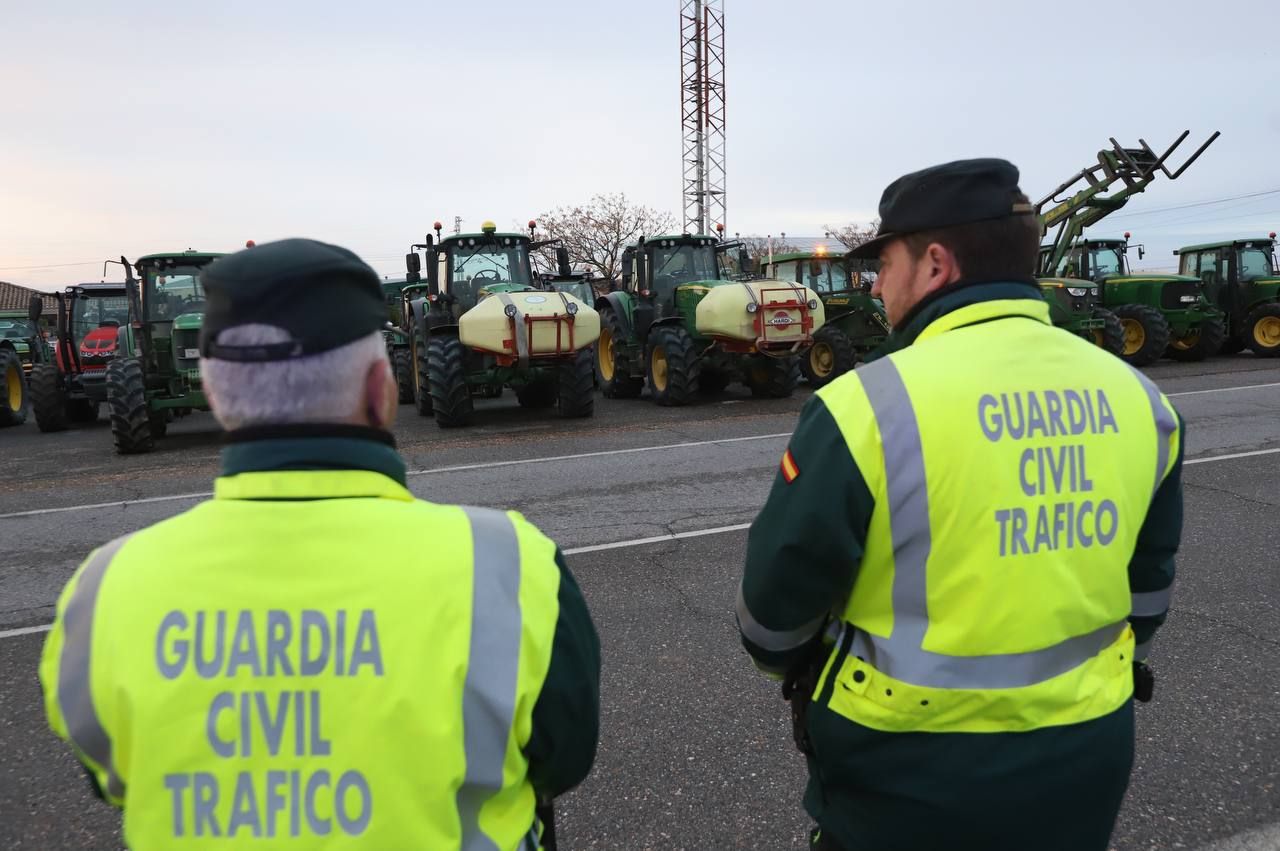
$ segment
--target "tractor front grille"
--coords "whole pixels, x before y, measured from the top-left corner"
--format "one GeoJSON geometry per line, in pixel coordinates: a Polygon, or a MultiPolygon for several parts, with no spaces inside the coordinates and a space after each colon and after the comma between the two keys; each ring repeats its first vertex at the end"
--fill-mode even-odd
{"type": "Polygon", "coordinates": [[[1194,308],[1199,301],[1199,283],[1194,281],[1171,281],[1165,283],[1161,288],[1161,308],[1168,310],[1182,310],[1194,308]]]}
{"type": "Polygon", "coordinates": [[[199,329],[178,329],[173,332],[173,347],[174,355],[177,365],[181,369],[197,368],[198,360],[199,329]]]}

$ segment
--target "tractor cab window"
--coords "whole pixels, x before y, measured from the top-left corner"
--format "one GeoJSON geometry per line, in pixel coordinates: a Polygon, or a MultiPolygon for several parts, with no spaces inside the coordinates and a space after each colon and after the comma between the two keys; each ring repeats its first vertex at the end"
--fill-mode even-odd
{"type": "Polygon", "coordinates": [[[775,280],[794,282],[798,282],[796,261],[787,261],[773,264],[769,277],[775,280]]]}
{"type": "Polygon", "coordinates": [[[1124,255],[1121,250],[1115,247],[1098,247],[1090,250],[1089,264],[1091,277],[1095,280],[1109,276],[1126,274],[1127,270],[1124,255]]]}
{"type": "Polygon", "coordinates": [[[1274,275],[1275,271],[1272,264],[1273,256],[1263,248],[1251,247],[1241,248],[1238,255],[1239,280],[1245,281],[1274,275]]]}
{"type": "Polygon", "coordinates": [[[1187,253],[1180,256],[1179,266],[1179,270],[1178,274],[1185,276],[1198,277],[1198,265],[1199,255],[1195,253],[1187,253]]]}
{"type": "MultiPolygon", "coordinates": [[[[205,296],[199,277],[201,271],[199,267],[186,265],[160,267],[147,267],[144,276],[143,300],[146,319],[153,322],[170,322],[181,314],[199,313],[204,310],[205,296]]],[[[153,333],[168,334],[164,328],[157,328],[153,333]]]]}
{"type": "Polygon", "coordinates": [[[801,263],[802,276],[800,283],[821,294],[843,291],[849,288],[847,272],[843,264],[833,262],[828,258],[815,258],[801,263]]]}
{"type": "Polygon", "coordinates": [[[29,319],[14,318],[12,319],[0,320],[0,339],[15,341],[27,340],[37,335],[35,329],[29,319]]]}
{"type": "Polygon", "coordinates": [[[719,271],[715,250],[713,245],[687,245],[651,246],[649,253],[651,288],[658,296],[659,300],[666,301],[672,297],[677,286],[686,283],[703,280],[717,280],[719,271]]]}
{"type": "Polygon", "coordinates": [[[74,300],[71,318],[71,331],[74,339],[80,340],[96,329],[102,327],[118,327],[128,324],[128,299],[124,295],[103,298],[81,297],[74,300]]]}
{"type": "Polygon", "coordinates": [[[847,261],[846,272],[850,278],[849,288],[870,292],[878,276],[879,264],[879,259],[855,260],[847,261]]]}
{"type": "Polygon", "coordinates": [[[447,291],[457,298],[462,306],[468,309],[478,303],[481,289],[496,284],[532,285],[531,267],[526,245],[520,242],[509,244],[486,243],[465,245],[458,243],[449,246],[449,274],[447,280],[447,291]]]}
{"type": "Polygon", "coordinates": [[[1221,283],[1222,277],[1220,270],[1218,250],[1201,252],[1199,256],[1198,276],[1206,286],[1215,286],[1221,283]]]}

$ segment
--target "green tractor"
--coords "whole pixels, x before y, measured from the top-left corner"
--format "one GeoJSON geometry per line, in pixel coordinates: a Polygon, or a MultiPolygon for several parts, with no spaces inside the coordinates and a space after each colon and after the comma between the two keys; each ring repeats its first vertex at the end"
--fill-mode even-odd
{"type": "Polygon", "coordinates": [[[599,386],[607,397],[637,398],[647,383],[658,405],[677,406],[689,403],[695,391],[707,394],[718,393],[737,377],[757,396],[775,398],[790,397],[800,380],[799,358],[806,355],[824,321],[824,309],[816,293],[798,283],[763,279],[744,280],[737,270],[750,266],[740,243],[724,243],[709,235],[679,234],[642,239],[624,250],[622,261],[622,289],[608,292],[597,301],[601,327],[596,360],[599,386]],[[736,261],[727,252],[738,249],[736,261]]]}
{"type": "Polygon", "coordinates": [[[1221,351],[1231,355],[1247,347],[1260,357],[1280,357],[1280,268],[1276,261],[1275,247],[1276,233],[1272,231],[1267,238],[1243,239],[1183,247],[1173,252],[1180,257],[1179,273],[1183,275],[1200,279],[1213,302],[1227,315],[1228,335],[1221,351]]]}
{"type": "Polygon", "coordinates": [[[409,404],[414,402],[414,386],[412,353],[409,334],[404,330],[403,290],[410,282],[406,279],[399,280],[384,280],[381,285],[389,311],[388,323],[383,332],[387,353],[397,381],[399,404],[409,404]]]}
{"type": "MultiPolygon", "coordinates": [[[[1211,302],[1203,282],[1198,277],[1172,274],[1134,274],[1129,271],[1128,254],[1130,233],[1122,239],[1078,239],[1066,259],[1067,275],[1092,280],[1100,285],[1103,303],[1118,316],[1123,328],[1125,347],[1121,356],[1132,364],[1140,366],[1152,363],[1163,355],[1182,361],[1197,361],[1216,354],[1227,337],[1226,316],[1211,302]]],[[[1144,255],[1143,246],[1136,246],[1140,260],[1144,255]]]]}
{"type": "MultiPolygon", "coordinates": [[[[481,232],[440,236],[441,223],[435,222],[436,236],[413,246],[406,258],[408,284],[402,289],[403,329],[409,337],[413,371],[414,402],[421,415],[433,415],[440,428],[467,426],[474,421],[473,396],[496,398],[506,388],[513,389],[522,408],[556,408],[564,418],[591,417],[594,413],[593,345],[599,334],[599,316],[590,304],[563,290],[535,287],[530,251],[539,244],[523,233],[499,233],[492,222],[484,222],[481,232]],[[422,282],[422,262],[417,249],[424,249],[427,281],[422,282]]],[[[567,251],[557,251],[561,278],[571,278],[567,251]]]]}
{"type": "Polygon", "coordinates": [[[869,294],[877,272],[878,261],[855,260],[846,254],[831,254],[820,245],[814,251],[778,254],[762,263],[764,277],[800,283],[818,294],[824,308],[825,324],[814,333],[813,345],[800,363],[801,371],[810,385],[816,388],[823,386],[854,367],[885,342],[891,330],[881,300],[869,294]]]}
{"type": "Polygon", "coordinates": [[[1177,180],[1220,134],[1217,130],[1174,172],[1165,163],[1190,133],[1186,130],[1160,155],[1140,139],[1138,148],[1124,148],[1112,137],[1111,148],[1098,151],[1097,161],[1073,175],[1035,205],[1044,233],[1055,227],[1059,229],[1051,242],[1041,248],[1038,276],[1048,297],[1048,288],[1061,289],[1050,298],[1051,311],[1056,300],[1062,318],[1074,324],[1077,333],[1091,333],[1097,343],[1112,349],[1116,341],[1115,326],[1106,310],[1118,317],[1124,343],[1119,356],[1134,366],[1148,365],[1166,354],[1185,361],[1208,357],[1222,344],[1222,315],[1208,303],[1195,280],[1188,281],[1178,276],[1129,274],[1126,258],[1127,242],[1083,239],[1085,230],[1124,206],[1162,173],[1170,180],[1177,180]],[[1084,327],[1080,322],[1093,320],[1093,327],[1084,327]],[[1069,198],[1059,197],[1070,190],[1069,198]]]}
{"type": "Polygon", "coordinates": [[[1093,282],[1075,278],[1043,276],[1036,278],[1049,309],[1051,321],[1055,325],[1094,343],[1112,354],[1121,355],[1124,349],[1124,329],[1119,317],[1102,306],[1098,285],[1093,282]]]}
{"type": "Polygon", "coordinates": [[[28,311],[24,313],[9,311],[0,314],[0,427],[18,426],[25,422],[31,407],[29,376],[33,370],[51,360],[51,353],[39,328],[39,321],[43,306],[41,297],[32,295],[28,311]]]}
{"type": "Polygon", "coordinates": [[[106,370],[117,352],[119,330],[129,322],[129,305],[126,285],[119,283],[85,283],[67,287],[64,292],[53,294],[57,301],[56,343],[51,361],[35,366],[29,378],[33,409],[38,427],[43,433],[65,430],[71,423],[89,423],[98,420],[100,407],[106,400],[106,370]]]}
{"type": "Polygon", "coordinates": [[[210,409],[201,385],[199,366],[199,335],[203,317],[205,296],[199,278],[201,271],[223,254],[192,251],[146,255],[133,264],[121,257],[126,276],[129,322],[120,327],[116,355],[110,362],[105,373],[106,395],[115,445],[119,454],[143,453],[153,449],[157,438],[163,437],[172,418],[210,409]]]}

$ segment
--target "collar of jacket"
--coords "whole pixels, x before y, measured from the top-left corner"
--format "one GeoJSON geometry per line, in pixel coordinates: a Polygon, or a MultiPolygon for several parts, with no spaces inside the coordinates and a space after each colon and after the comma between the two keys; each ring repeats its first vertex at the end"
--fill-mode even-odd
{"type": "Polygon", "coordinates": [[[407,488],[405,463],[396,450],[393,436],[388,432],[363,426],[332,424],[296,424],[292,425],[251,427],[228,433],[222,455],[222,471],[215,483],[215,497],[237,499],[298,499],[352,496],[379,496],[413,499],[407,488]]]}
{"type": "Polygon", "coordinates": [[[879,356],[910,346],[922,337],[926,338],[969,323],[966,308],[993,301],[1026,302],[1025,304],[1011,304],[1009,314],[1028,317],[1050,324],[1048,307],[1038,286],[1032,278],[1022,280],[996,281],[961,281],[934,291],[915,305],[882,347],[879,356]]]}

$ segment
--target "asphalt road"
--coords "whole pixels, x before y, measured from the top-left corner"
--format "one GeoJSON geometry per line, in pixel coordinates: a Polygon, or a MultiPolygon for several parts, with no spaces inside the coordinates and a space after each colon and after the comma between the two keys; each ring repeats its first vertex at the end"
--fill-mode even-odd
{"type": "MultiPolygon", "coordinates": [[[[805,392],[790,400],[762,401],[733,390],[683,411],[599,398],[596,418],[572,422],[518,409],[512,396],[484,403],[481,425],[464,431],[443,431],[405,405],[396,436],[422,498],[516,507],[560,541],[592,607],[605,654],[603,730],[596,770],[586,783],[557,804],[562,848],[801,848],[808,820],[799,806],[805,769],[791,745],[786,710],[774,684],[756,675],[738,644],[731,613],[746,534],[731,527],[749,522],[763,500],[805,392]],[[726,528],[730,530],[672,540],[670,536],[726,528]]],[[[1193,848],[1261,827],[1259,843],[1229,847],[1279,848],[1280,784],[1280,563],[1276,534],[1280,448],[1280,365],[1244,356],[1196,365],[1161,364],[1148,370],[1188,420],[1187,514],[1175,611],[1156,642],[1157,700],[1139,708],[1138,762],[1114,844],[1116,850],[1193,848]]],[[[217,467],[219,436],[211,418],[197,415],[176,425],[154,454],[125,458],[113,454],[104,424],[43,436],[30,424],[0,434],[0,754],[0,848],[119,848],[118,815],[90,797],[75,762],[45,728],[34,671],[44,633],[13,634],[49,622],[55,597],[84,554],[100,542],[183,510],[207,490],[217,467]]]]}

